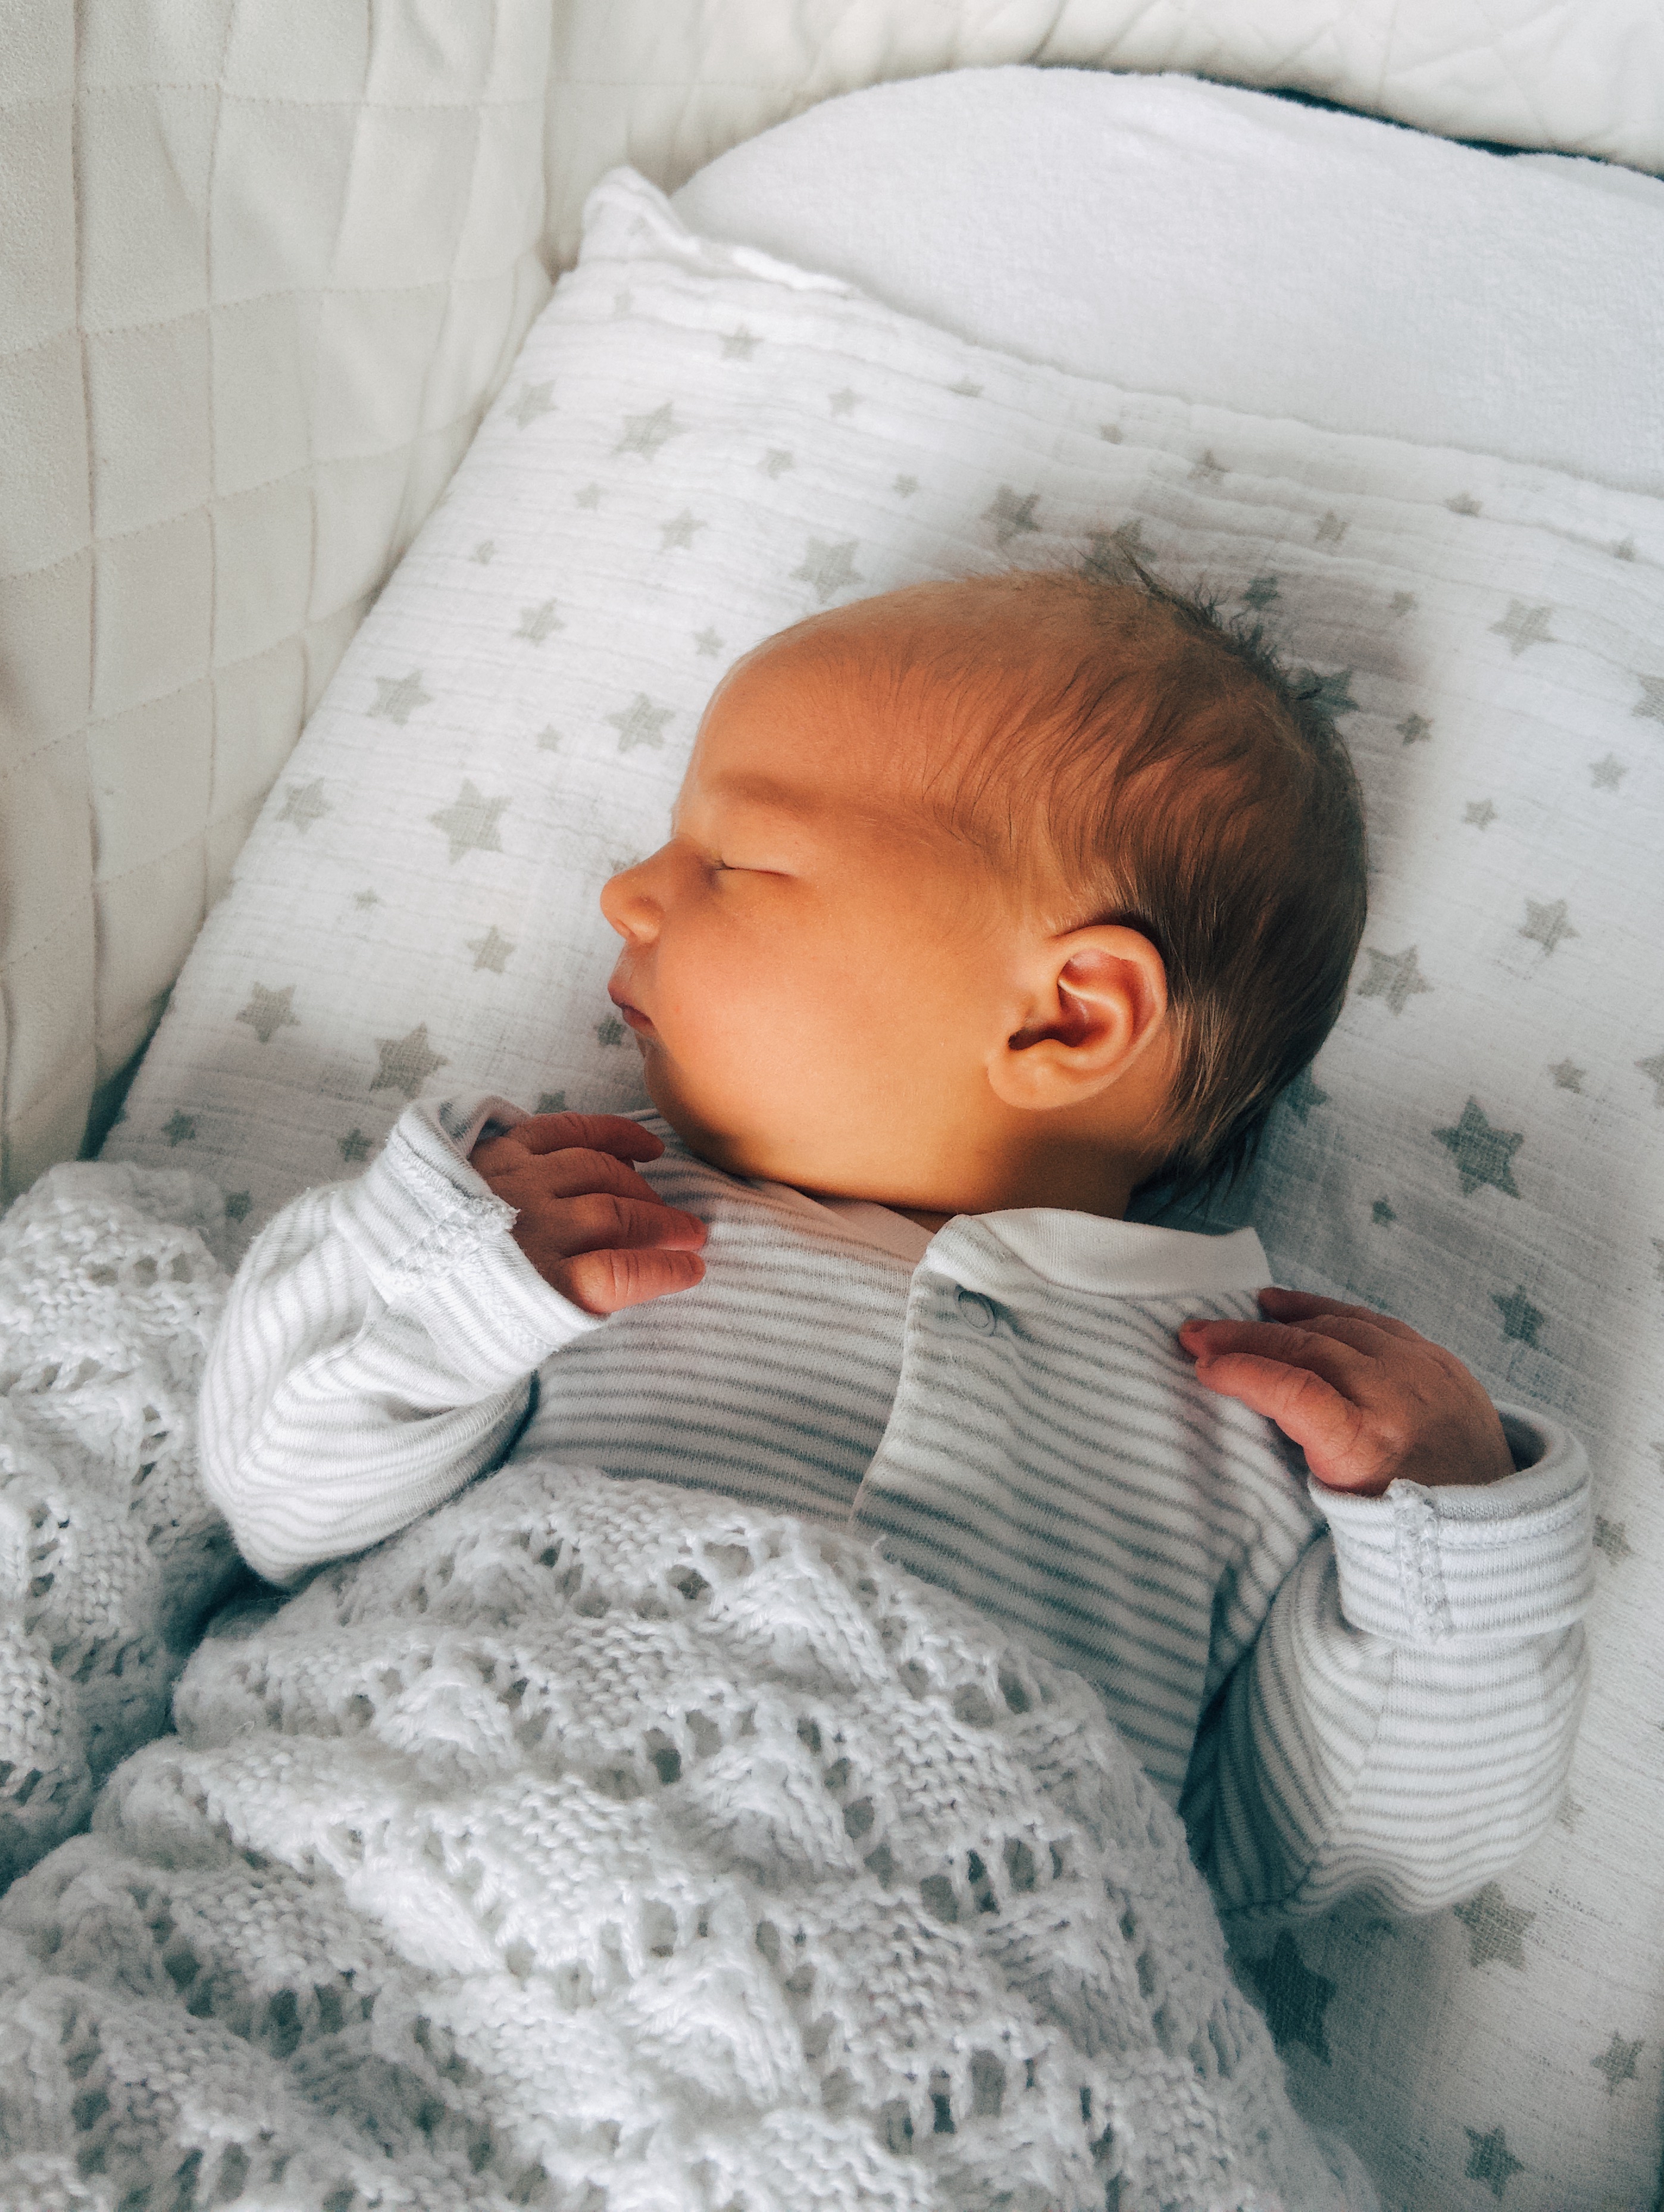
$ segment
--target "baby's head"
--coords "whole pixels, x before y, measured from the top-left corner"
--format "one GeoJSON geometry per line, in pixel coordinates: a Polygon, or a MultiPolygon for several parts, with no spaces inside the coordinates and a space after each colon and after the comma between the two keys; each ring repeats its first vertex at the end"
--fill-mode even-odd
{"type": "Polygon", "coordinates": [[[1136,569],[1125,582],[1052,572],[914,586],[818,616],[766,641],[727,674],[707,708],[664,848],[606,884],[602,909],[626,943],[610,987],[640,1039],[649,1096],[693,1150],[732,1173],[883,1202],[925,1220],[1024,1205],[1122,1214],[1133,1188],[1154,1177],[1191,1185],[1242,1164],[1275,1096],[1309,1061],[1337,1015],[1364,921],[1363,832],[1356,783],[1343,746],[1259,645],[1136,569]]]}

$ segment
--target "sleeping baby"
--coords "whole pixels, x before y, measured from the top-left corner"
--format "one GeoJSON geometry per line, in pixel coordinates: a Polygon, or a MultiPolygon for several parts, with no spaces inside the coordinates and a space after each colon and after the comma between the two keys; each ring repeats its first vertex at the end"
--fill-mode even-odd
{"type": "Polygon", "coordinates": [[[278,1583],[386,1537],[505,1459],[531,1455],[707,1490],[871,1535],[889,1558],[968,1599],[1086,1677],[1169,1803],[1225,1910],[1315,1911],[1350,1890],[1413,1913],[1467,1894],[1526,1850],[1559,1803],[1582,1696],[1592,1555],[1588,1472],[1579,1443],[1540,1410],[1493,1403],[1459,1361],[1396,1319],[1275,1288],[1254,1231],[1212,1237],[1125,1218],[1135,1194],[1181,1194],[1242,1167],[1277,1096],[1311,1060],[1339,1012],[1364,919],[1363,830],[1351,769],[1333,731],[1259,643],[1138,569],[1118,581],[1051,573],[920,586],[829,611],[764,642],[722,680],[702,719],[665,845],[604,886],[602,911],[623,942],[610,993],[638,1041],[652,1111],[528,1115],[495,1095],[410,1106],[365,1175],[299,1197],[255,1241],[236,1279],[203,1394],[204,1478],[252,1566],[278,1583]]]}

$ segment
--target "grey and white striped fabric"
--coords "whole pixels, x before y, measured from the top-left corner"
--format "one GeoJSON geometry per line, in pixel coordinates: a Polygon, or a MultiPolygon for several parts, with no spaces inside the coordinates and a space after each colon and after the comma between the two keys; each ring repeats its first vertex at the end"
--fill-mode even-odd
{"type": "Polygon", "coordinates": [[[1190,1315],[1249,1316],[1267,1267],[1251,1230],[1218,1238],[1047,1208],[954,1218],[932,1237],[875,1207],[841,1212],[709,1167],[653,1112],[635,1115],[667,1148],[640,1170],[660,1195],[709,1224],[701,1285],[601,1320],[544,1284],[511,1240],[513,1216],[466,1162],[482,1127],[523,1118],[507,1101],[489,1097],[410,1106],[363,1177],[302,1194],[256,1239],[238,1275],[203,1389],[203,1476],[252,1565],[280,1582],[390,1534],[503,1458],[531,1455],[707,1490],[872,1535],[888,1557],[970,1600],[1090,1680],[1159,1789],[1184,1812],[1194,1850],[1226,1907],[1315,1912],[1355,1889],[1399,1911],[1433,1910],[1512,1863],[1551,1819],[1563,1786],[1586,1680],[1582,1617],[1593,1581],[1588,1467],[1577,1440],[1541,1413],[1502,1407],[1521,1472],[1497,1485],[1434,1490],[1398,1482],[1380,1499],[1343,1498],[1301,1476],[1272,1425],[1196,1384],[1175,1332],[1190,1315]]]}

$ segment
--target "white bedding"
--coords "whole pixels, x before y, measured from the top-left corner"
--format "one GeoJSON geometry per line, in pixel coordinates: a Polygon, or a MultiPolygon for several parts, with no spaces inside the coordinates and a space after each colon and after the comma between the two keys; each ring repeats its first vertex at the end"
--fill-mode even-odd
{"type": "Polygon", "coordinates": [[[1396,1929],[1345,1911],[1297,1933],[1238,1930],[1243,1971],[1264,1994],[1303,2097],[1351,2138],[1399,2205],[1461,2212],[1500,2172],[1510,2212],[1558,2212],[1649,2188],[1664,2020],[1664,1899],[1651,1846],[1664,1806],[1658,1750],[1635,1724],[1655,1695],[1657,1641],[1648,1594],[1664,1543],[1649,1439],[1664,1432],[1655,1370],[1659,990],[1664,698],[1664,509],[1657,501],[1533,467],[1139,396],[978,349],[815,276],[690,238],[648,187],[625,174],[599,194],[586,262],[559,289],[450,492],[353,645],[188,964],[112,1149],[142,1160],[203,1166],[224,1182],[246,1231],[298,1184],[353,1169],[413,1091],[469,1078],[536,1105],[641,1103],[635,1054],[601,994],[614,945],[593,904],[606,872],[659,836],[699,708],[720,667],[758,636],[821,605],[926,574],[1090,556],[1123,530],[1175,576],[1202,575],[1321,674],[1364,778],[1375,845],[1374,920],[1341,1027],[1276,1123],[1255,1210],[1284,1273],[1412,1315],[1499,1389],[1540,1397],[1578,1422],[1600,1472],[1603,1586],[1594,1626],[1597,1686],[1562,1820],[1523,1868],[1457,1911],[1396,1929]]]}
{"type": "Polygon", "coordinates": [[[691,228],[843,276],[878,298],[983,344],[1137,389],[1315,425],[1467,449],[1566,469],[1619,487],[1664,495],[1664,180],[1562,155],[1499,157],[1355,115],[1327,112],[1197,79],[1005,68],[887,84],[823,105],[720,156],[682,187],[673,203],[691,228]]]}

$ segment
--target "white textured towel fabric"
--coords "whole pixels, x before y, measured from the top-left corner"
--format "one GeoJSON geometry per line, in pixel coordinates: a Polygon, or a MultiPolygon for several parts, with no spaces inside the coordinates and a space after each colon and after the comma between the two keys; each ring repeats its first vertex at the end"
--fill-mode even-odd
{"type": "Polygon", "coordinates": [[[1633,491],[1664,492],[1664,179],[1564,156],[1498,157],[1352,114],[1327,112],[1193,78],[1005,67],[880,85],[820,106],[708,162],[673,198],[676,210],[694,231],[841,276],[895,307],[1012,355],[1195,403],[1556,466],[1633,491]]]}
{"type": "Polygon", "coordinates": [[[1352,995],[1313,1073],[1275,1117],[1253,1210],[1279,1277],[1400,1312],[1466,1358],[1495,1394],[1547,1404],[1585,1436],[1599,1488],[1592,1696],[1562,1814],[1525,1867],[1454,1911],[1412,1924],[1342,1911],[1272,1945],[1244,1940],[1301,2088],[1417,2212],[1473,2212],[1472,2161],[1505,2177],[1508,2212],[1554,2212],[1646,2197],[1655,2174],[1664,2025],[1664,1874],[1649,1842],[1664,1814],[1664,1737],[1636,1724],[1655,1704],[1664,1519],[1651,1441],[1664,1436],[1654,1238],[1664,1231],[1655,1099],[1664,1024],[1661,995],[1664,517],[1659,501],[1536,468],[1181,404],[1028,365],[878,307],[843,285],[690,239],[640,180],[621,179],[597,199],[585,262],[562,283],[447,496],[361,631],[185,971],[114,1148],[151,1164],[196,1164],[222,1179],[246,1232],[298,1189],[363,1164],[409,1098],[468,1078],[525,1102],[625,1109],[644,1104],[633,1048],[603,994],[616,944],[594,903],[610,867],[659,842],[700,707],[733,654],[816,606],[923,576],[1089,558],[1123,532],[1181,582],[1200,576],[1326,680],[1371,816],[1373,920],[1352,995]]]}
{"type": "Polygon", "coordinates": [[[1082,1682],[852,1540],[732,1503],[535,1459],[505,1470],[361,1562],[326,1571],[287,1607],[223,1616],[179,1683],[174,1736],[139,1751],[106,1788],[96,1823],[14,1886],[0,1909],[0,2201],[19,2209],[242,2203],[313,2212],[394,2203],[434,2212],[1376,2212],[1369,2184],[1340,2146],[1323,2151],[1290,2108],[1269,2033],[1229,1973],[1220,1931],[1181,1831],[1082,1682]]]}

